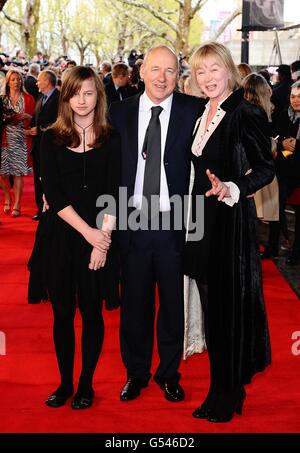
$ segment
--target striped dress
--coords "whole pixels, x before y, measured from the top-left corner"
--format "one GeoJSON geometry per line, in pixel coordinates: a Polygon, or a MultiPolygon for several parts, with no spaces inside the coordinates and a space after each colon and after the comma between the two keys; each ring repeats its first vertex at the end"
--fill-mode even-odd
{"type": "MultiPolygon", "coordinates": [[[[32,169],[28,164],[28,152],[23,125],[23,121],[21,121],[17,124],[9,123],[6,127],[6,138],[2,147],[0,173],[2,175],[10,175],[19,176],[31,174],[32,169]]],[[[24,113],[24,96],[21,94],[15,106],[13,105],[9,96],[5,95],[3,98],[3,106],[4,112],[12,108],[17,113],[24,113]]]]}

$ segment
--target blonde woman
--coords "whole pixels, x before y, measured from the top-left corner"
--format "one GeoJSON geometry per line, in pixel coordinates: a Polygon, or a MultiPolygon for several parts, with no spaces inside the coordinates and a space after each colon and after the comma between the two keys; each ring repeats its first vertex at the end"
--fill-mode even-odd
{"type": "Polygon", "coordinates": [[[202,112],[192,146],[191,156],[195,171],[192,201],[196,202],[196,195],[204,195],[204,236],[201,241],[187,241],[185,259],[185,274],[196,280],[204,313],[205,336],[210,363],[210,386],[207,396],[201,406],[192,415],[213,422],[229,422],[236,412],[241,414],[246,394],[244,387],[256,372],[264,370],[270,362],[270,345],[262,289],[259,252],[255,231],[256,216],[254,202],[249,196],[272,180],[274,176],[274,166],[270,150],[270,142],[267,132],[267,120],[261,110],[247,102],[244,98],[240,83],[240,77],[229,50],[220,43],[211,42],[200,46],[192,56],[191,68],[198,85],[209,99],[202,112]]]}
{"type": "Polygon", "coordinates": [[[4,205],[3,209],[5,214],[11,214],[12,217],[18,217],[21,212],[21,201],[23,186],[23,176],[30,174],[32,170],[28,159],[31,148],[31,137],[25,136],[24,129],[28,127],[31,119],[34,112],[35,104],[34,98],[24,91],[22,76],[19,71],[13,69],[8,71],[6,78],[6,93],[3,97],[3,101],[4,117],[6,121],[2,137],[2,147],[0,172],[4,194],[4,205]],[[10,186],[9,175],[12,175],[14,180],[14,201],[13,206],[10,190],[10,186]]]}

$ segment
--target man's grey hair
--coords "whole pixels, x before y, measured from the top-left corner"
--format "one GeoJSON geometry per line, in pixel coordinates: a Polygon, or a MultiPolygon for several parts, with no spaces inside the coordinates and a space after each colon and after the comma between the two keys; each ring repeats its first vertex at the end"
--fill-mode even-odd
{"type": "Polygon", "coordinates": [[[37,77],[38,73],[39,75],[40,69],[40,65],[37,63],[32,63],[29,67],[28,75],[32,75],[37,77]]]}

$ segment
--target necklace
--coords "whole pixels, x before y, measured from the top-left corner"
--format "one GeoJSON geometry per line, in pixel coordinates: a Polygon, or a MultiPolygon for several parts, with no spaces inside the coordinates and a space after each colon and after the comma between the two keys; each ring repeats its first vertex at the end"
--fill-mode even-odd
{"type": "Polygon", "coordinates": [[[85,131],[94,124],[92,123],[85,127],[80,126],[79,124],[74,121],[74,123],[82,130],[81,134],[82,132],[83,151],[83,188],[85,189],[87,188],[86,177],[86,142],[85,131]]]}

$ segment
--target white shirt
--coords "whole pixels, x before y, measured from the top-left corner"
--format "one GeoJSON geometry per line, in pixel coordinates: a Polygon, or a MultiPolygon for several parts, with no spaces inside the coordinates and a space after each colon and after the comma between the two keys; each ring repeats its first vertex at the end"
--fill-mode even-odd
{"type": "MultiPolygon", "coordinates": [[[[199,127],[195,136],[192,147],[192,153],[198,157],[202,155],[202,152],[208,141],[210,137],[224,118],[226,113],[220,106],[224,101],[226,99],[222,99],[218,105],[216,113],[208,126],[206,128],[206,124],[210,106],[210,101],[206,104],[204,113],[199,119],[196,124],[195,129],[199,124],[199,127]]],[[[237,185],[231,181],[223,183],[228,186],[230,193],[230,197],[224,197],[222,201],[226,203],[227,205],[232,206],[239,201],[240,191],[237,185]]]]}
{"type": "MultiPolygon", "coordinates": [[[[142,155],[142,150],[145,136],[148,125],[151,118],[151,108],[157,105],[152,102],[145,92],[140,97],[139,105],[138,128],[138,158],[136,178],[135,183],[133,204],[137,209],[141,209],[143,190],[145,166],[146,162],[142,155]]],[[[170,211],[170,205],[168,185],[164,165],[164,154],[170,116],[171,107],[173,98],[173,94],[159,104],[163,109],[159,116],[161,128],[161,163],[160,186],[160,212],[170,211]]]]}

